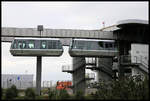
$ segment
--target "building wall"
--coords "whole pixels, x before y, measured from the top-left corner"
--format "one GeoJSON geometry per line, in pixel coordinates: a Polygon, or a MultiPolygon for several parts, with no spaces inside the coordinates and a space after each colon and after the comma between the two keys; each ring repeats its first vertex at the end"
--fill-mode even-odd
{"type": "Polygon", "coordinates": [[[144,63],[148,64],[149,56],[149,52],[148,54],[149,48],[149,46],[145,44],[131,44],[131,62],[134,63],[141,63],[141,60],[145,62],[144,63]]]}
{"type": "MultiPolygon", "coordinates": [[[[150,68],[148,66],[149,62],[148,64],[149,59],[149,55],[148,50],[149,52],[149,46],[145,44],[131,44],[131,62],[134,63],[139,63],[143,64],[146,68],[150,68]]],[[[139,75],[143,76],[141,77],[143,78],[145,74],[146,73],[140,70],[140,69],[136,67],[132,67],[132,76],[139,75]]]]}
{"type": "Polygon", "coordinates": [[[1,84],[2,88],[8,88],[12,86],[14,84],[17,88],[18,89],[25,89],[29,87],[33,87],[33,75],[24,75],[20,74],[22,75],[18,74],[2,74],[1,84]]]}

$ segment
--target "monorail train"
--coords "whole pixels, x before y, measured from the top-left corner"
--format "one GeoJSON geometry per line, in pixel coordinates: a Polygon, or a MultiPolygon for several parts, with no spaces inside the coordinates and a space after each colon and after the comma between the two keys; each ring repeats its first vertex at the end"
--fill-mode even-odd
{"type": "Polygon", "coordinates": [[[69,49],[69,52],[70,56],[75,57],[83,57],[81,56],[88,57],[93,57],[91,56],[98,57],[113,57],[117,55],[118,53],[118,51],[116,45],[115,40],[104,40],[88,39],[72,39],[69,49]]]}
{"type": "Polygon", "coordinates": [[[10,50],[10,53],[14,56],[61,56],[63,52],[62,44],[61,43],[59,39],[57,38],[15,38],[12,42],[10,50]]]}

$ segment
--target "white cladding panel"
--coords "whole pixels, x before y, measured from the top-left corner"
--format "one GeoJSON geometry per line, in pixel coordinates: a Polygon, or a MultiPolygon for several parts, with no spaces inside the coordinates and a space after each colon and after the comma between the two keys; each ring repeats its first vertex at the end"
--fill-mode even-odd
{"type": "Polygon", "coordinates": [[[149,46],[145,44],[131,44],[131,62],[133,63],[137,63],[135,62],[139,63],[143,62],[147,64],[148,64],[149,56],[149,46]]]}

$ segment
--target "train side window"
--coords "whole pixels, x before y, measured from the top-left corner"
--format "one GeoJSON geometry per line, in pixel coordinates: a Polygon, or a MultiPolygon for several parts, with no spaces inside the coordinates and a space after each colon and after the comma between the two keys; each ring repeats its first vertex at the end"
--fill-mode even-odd
{"type": "Polygon", "coordinates": [[[50,39],[48,42],[48,49],[52,49],[52,41],[50,39]]]}
{"type": "Polygon", "coordinates": [[[112,49],[113,47],[112,43],[109,43],[109,49],[112,49]]]}
{"type": "Polygon", "coordinates": [[[83,41],[79,41],[78,44],[79,48],[78,46],[79,49],[84,49],[85,45],[85,42],[83,41]]]}
{"type": "Polygon", "coordinates": [[[28,43],[29,47],[30,48],[34,48],[34,42],[33,41],[29,41],[29,45],[28,43]]]}
{"type": "Polygon", "coordinates": [[[99,41],[98,43],[100,47],[103,47],[103,42],[99,41]]]}
{"type": "Polygon", "coordinates": [[[56,41],[54,39],[52,48],[55,49],[56,49],[56,41]]]}
{"type": "Polygon", "coordinates": [[[22,44],[22,48],[25,48],[26,46],[25,40],[22,44]]]}
{"type": "Polygon", "coordinates": [[[110,49],[112,48],[112,44],[110,43],[105,43],[105,48],[110,49]]]}
{"type": "Polygon", "coordinates": [[[91,50],[91,42],[89,41],[87,41],[86,45],[87,43],[87,50],[91,50]]]}
{"type": "Polygon", "coordinates": [[[46,41],[42,41],[42,45],[41,43],[42,49],[44,49],[46,48],[46,41]]]}
{"type": "Polygon", "coordinates": [[[108,48],[108,44],[106,42],[105,44],[105,48],[108,48]]]}
{"type": "Polygon", "coordinates": [[[18,43],[18,48],[21,49],[22,47],[22,42],[20,40],[18,43]]]}

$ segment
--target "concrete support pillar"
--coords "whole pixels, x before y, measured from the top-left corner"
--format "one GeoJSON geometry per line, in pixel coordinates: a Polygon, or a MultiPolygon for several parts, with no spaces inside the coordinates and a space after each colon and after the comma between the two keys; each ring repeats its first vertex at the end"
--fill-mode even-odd
{"type": "Polygon", "coordinates": [[[73,91],[74,95],[77,91],[83,91],[81,92],[85,93],[85,58],[75,57],[73,57],[73,71],[74,71],[72,75],[73,81],[73,85],[74,89],[73,87],[73,91]]]}
{"type": "Polygon", "coordinates": [[[125,55],[129,55],[129,50],[131,50],[131,42],[119,41],[118,42],[118,48],[119,52],[118,57],[118,64],[119,72],[119,76],[120,78],[124,77],[125,69],[122,65],[121,67],[121,56],[125,55]]]}
{"type": "Polygon", "coordinates": [[[42,65],[42,57],[41,56],[37,56],[37,62],[36,75],[36,93],[37,95],[41,95],[41,79],[42,65]]]}
{"type": "Polygon", "coordinates": [[[108,82],[112,80],[112,73],[113,59],[111,58],[98,58],[97,61],[97,67],[99,68],[97,72],[97,78],[98,82],[103,81],[104,81],[108,82]]]}

